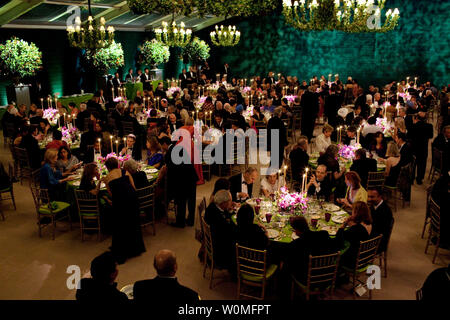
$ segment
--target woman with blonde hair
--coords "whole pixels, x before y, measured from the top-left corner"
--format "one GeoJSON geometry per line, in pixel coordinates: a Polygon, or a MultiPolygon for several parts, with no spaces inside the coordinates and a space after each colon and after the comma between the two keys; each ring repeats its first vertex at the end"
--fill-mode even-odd
{"type": "Polygon", "coordinates": [[[61,171],[56,168],[56,164],[58,159],[58,149],[47,149],[44,156],[44,164],[41,169],[40,174],[40,187],[43,189],[48,189],[50,200],[62,199],[63,197],[64,186],[63,183],[67,181],[72,180],[72,177],[62,178],[69,173],[65,174],[61,173],[61,171]]]}
{"type": "Polygon", "coordinates": [[[353,171],[350,171],[345,174],[345,182],[347,186],[347,190],[345,198],[338,198],[337,201],[338,203],[343,204],[343,208],[348,210],[352,208],[353,204],[360,201],[367,203],[368,196],[367,192],[361,185],[361,180],[357,172],[353,171]]]}
{"type": "Polygon", "coordinates": [[[329,145],[331,145],[331,138],[330,138],[333,131],[333,127],[326,123],[323,127],[322,132],[315,140],[315,151],[321,154],[325,153],[325,152],[329,145]]]}
{"type": "Polygon", "coordinates": [[[393,138],[396,137],[399,132],[406,134],[407,131],[404,118],[398,117],[394,120],[394,129],[393,138]]]}
{"type": "Polygon", "coordinates": [[[395,186],[397,182],[398,177],[400,168],[397,166],[400,160],[400,152],[396,143],[392,141],[388,143],[386,154],[387,159],[383,161],[386,163],[386,168],[385,172],[386,178],[385,185],[390,186],[395,186]]]}

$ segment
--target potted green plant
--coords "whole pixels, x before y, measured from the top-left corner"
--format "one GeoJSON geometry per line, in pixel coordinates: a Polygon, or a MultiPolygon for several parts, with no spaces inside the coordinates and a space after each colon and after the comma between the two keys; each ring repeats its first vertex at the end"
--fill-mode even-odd
{"type": "Polygon", "coordinates": [[[105,74],[109,70],[114,68],[116,69],[124,65],[124,53],[121,44],[113,41],[110,46],[93,51],[89,50],[86,51],[85,56],[88,62],[100,73],[105,74]]]}
{"type": "Polygon", "coordinates": [[[186,47],[182,48],[181,55],[184,64],[191,62],[196,65],[210,57],[210,52],[209,54],[210,49],[209,45],[204,41],[199,39],[198,37],[195,37],[186,47]]]}
{"type": "Polygon", "coordinates": [[[143,45],[141,51],[143,55],[144,59],[144,64],[151,65],[155,70],[157,67],[157,65],[168,62],[170,57],[169,47],[160,42],[155,39],[150,40],[152,41],[146,41],[143,45]]]}

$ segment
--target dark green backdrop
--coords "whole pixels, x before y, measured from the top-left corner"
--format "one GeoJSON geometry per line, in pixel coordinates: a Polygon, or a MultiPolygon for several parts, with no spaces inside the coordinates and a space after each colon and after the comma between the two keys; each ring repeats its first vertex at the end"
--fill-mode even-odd
{"type": "MultiPolygon", "coordinates": [[[[450,36],[450,21],[448,17],[450,10],[450,0],[387,0],[386,8],[399,8],[401,15],[399,27],[394,31],[384,34],[348,34],[340,32],[300,32],[285,24],[281,16],[260,17],[246,20],[232,19],[224,23],[236,24],[242,35],[238,46],[226,49],[212,47],[210,65],[218,67],[226,61],[230,64],[233,75],[247,78],[259,74],[266,74],[269,70],[297,76],[301,79],[309,79],[314,75],[340,74],[342,80],[350,74],[363,85],[373,84],[382,85],[389,81],[418,76],[423,80],[431,80],[437,85],[444,85],[449,82],[450,36]]],[[[34,41],[43,52],[43,61],[46,72],[42,75],[43,80],[48,81],[51,93],[73,94],[77,85],[77,50],[68,47],[66,31],[0,29],[0,43],[14,35],[29,41],[34,41]]],[[[138,45],[146,38],[151,38],[151,34],[134,32],[117,32],[116,41],[121,42],[124,48],[126,64],[123,68],[124,72],[134,65],[134,58],[138,45]]],[[[165,76],[176,77],[183,66],[175,50],[171,49],[171,60],[164,66],[165,76]]],[[[3,81],[0,84],[0,105],[7,103],[5,85],[9,82],[3,81]]],[[[196,34],[209,43],[209,33],[214,25],[196,34]]],[[[93,81],[91,74],[88,79],[93,81]]]]}

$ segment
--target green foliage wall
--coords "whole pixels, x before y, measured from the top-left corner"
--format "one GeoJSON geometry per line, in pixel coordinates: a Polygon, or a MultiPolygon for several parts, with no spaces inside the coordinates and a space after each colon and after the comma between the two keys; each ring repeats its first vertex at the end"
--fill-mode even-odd
{"type": "MultiPolygon", "coordinates": [[[[217,67],[227,62],[230,66],[234,76],[249,77],[260,74],[265,75],[269,71],[280,72],[308,80],[315,75],[339,74],[342,79],[350,75],[364,85],[372,84],[382,85],[390,81],[417,76],[423,80],[428,79],[439,85],[450,83],[449,71],[450,47],[450,20],[448,16],[450,9],[450,0],[387,0],[386,8],[399,8],[401,15],[399,25],[395,31],[383,34],[370,33],[348,34],[341,32],[301,32],[285,24],[282,16],[260,17],[239,22],[233,21],[241,32],[241,42],[235,47],[224,49],[215,49],[211,56],[218,57],[218,61],[211,60],[217,67]]],[[[206,39],[214,26],[202,31],[201,39],[206,39]]]]}

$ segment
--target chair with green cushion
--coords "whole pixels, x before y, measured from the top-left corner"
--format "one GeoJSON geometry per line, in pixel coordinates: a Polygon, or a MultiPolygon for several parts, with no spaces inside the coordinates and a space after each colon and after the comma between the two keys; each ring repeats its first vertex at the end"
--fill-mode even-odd
{"type": "MultiPolygon", "coordinates": [[[[361,241],[356,258],[355,262],[354,267],[341,266],[344,272],[351,276],[352,284],[353,298],[357,297],[355,289],[358,281],[363,287],[367,285],[365,281],[361,281],[358,277],[365,273],[369,266],[373,264],[378,251],[378,248],[382,239],[382,235],[378,235],[377,237],[370,239],[366,241],[361,241]]],[[[369,299],[373,298],[372,297],[372,290],[369,289],[369,299]]]]}
{"type": "Polygon", "coordinates": [[[98,197],[92,193],[80,190],[75,190],[75,197],[77,204],[80,219],[81,241],[84,241],[84,234],[86,230],[97,230],[97,240],[101,240],[101,225],[99,205],[98,197]],[[97,226],[86,226],[86,223],[91,223],[95,221],[97,226]]]}
{"type": "Polygon", "coordinates": [[[49,194],[47,189],[42,189],[38,187],[32,185],[30,186],[37,213],[39,237],[42,237],[41,230],[47,226],[51,224],[53,228],[52,233],[52,239],[55,240],[56,221],[63,220],[61,219],[67,218],[70,226],[70,230],[72,230],[72,226],[70,214],[70,204],[65,202],[55,201],[50,201],[49,194]]]}
{"type": "Polygon", "coordinates": [[[246,297],[260,300],[264,300],[265,296],[267,281],[273,277],[279,266],[273,264],[269,265],[267,263],[267,250],[258,250],[242,246],[236,243],[236,253],[238,277],[237,298],[246,297]],[[261,296],[254,296],[249,293],[245,293],[241,292],[241,288],[242,284],[254,287],[257,287],[261,288],[261,296]]]}
{"type": "MultiPolygon", "coordinates": [[[[0,200],[12,200],[13,205],[15,210],[16,210],[16,206],[15,201],[13,187],[13,177],[14,179],[13,168],[10,162],[8,165],[8,172],[9,186],[4,188],[0,189],[0,200]],[[2,196],[3,193],[10,193],[10,197],[4,198],[2,196]]],[[[6,172],[4,168],[2,162],[0,165],[1,165],[0,171],[1,170],[4,172],[6,172]]],[[[2,212],[2,217],[4,221],[5,219],[3,213],[2,212]]]]}
{"type": "Polygon", "coordinates": [[[310,255],[309,258],[307,278],[305,283],[291,275],[292,279],[291,294],[291,300],[293,300],[295,292],[295,286],[299,287],[306,296],[306,300],[309,300],[311,295],[319,295],[328,290],[330,296],[332,296],[334,292],[337,272],[341,253],[337,252],[329,255],[314,256],[310,255]]]}
{"type": "Polygon", "coordinates": [[[141,227],[145,227],[152,224],[153,230],[153,236],[156,233],[155,228],[155,184],[142,188],[136,190],[137,195],[141,222],[141,227]],[[151,218],[147,216],[150,211],[151,218]]]}

